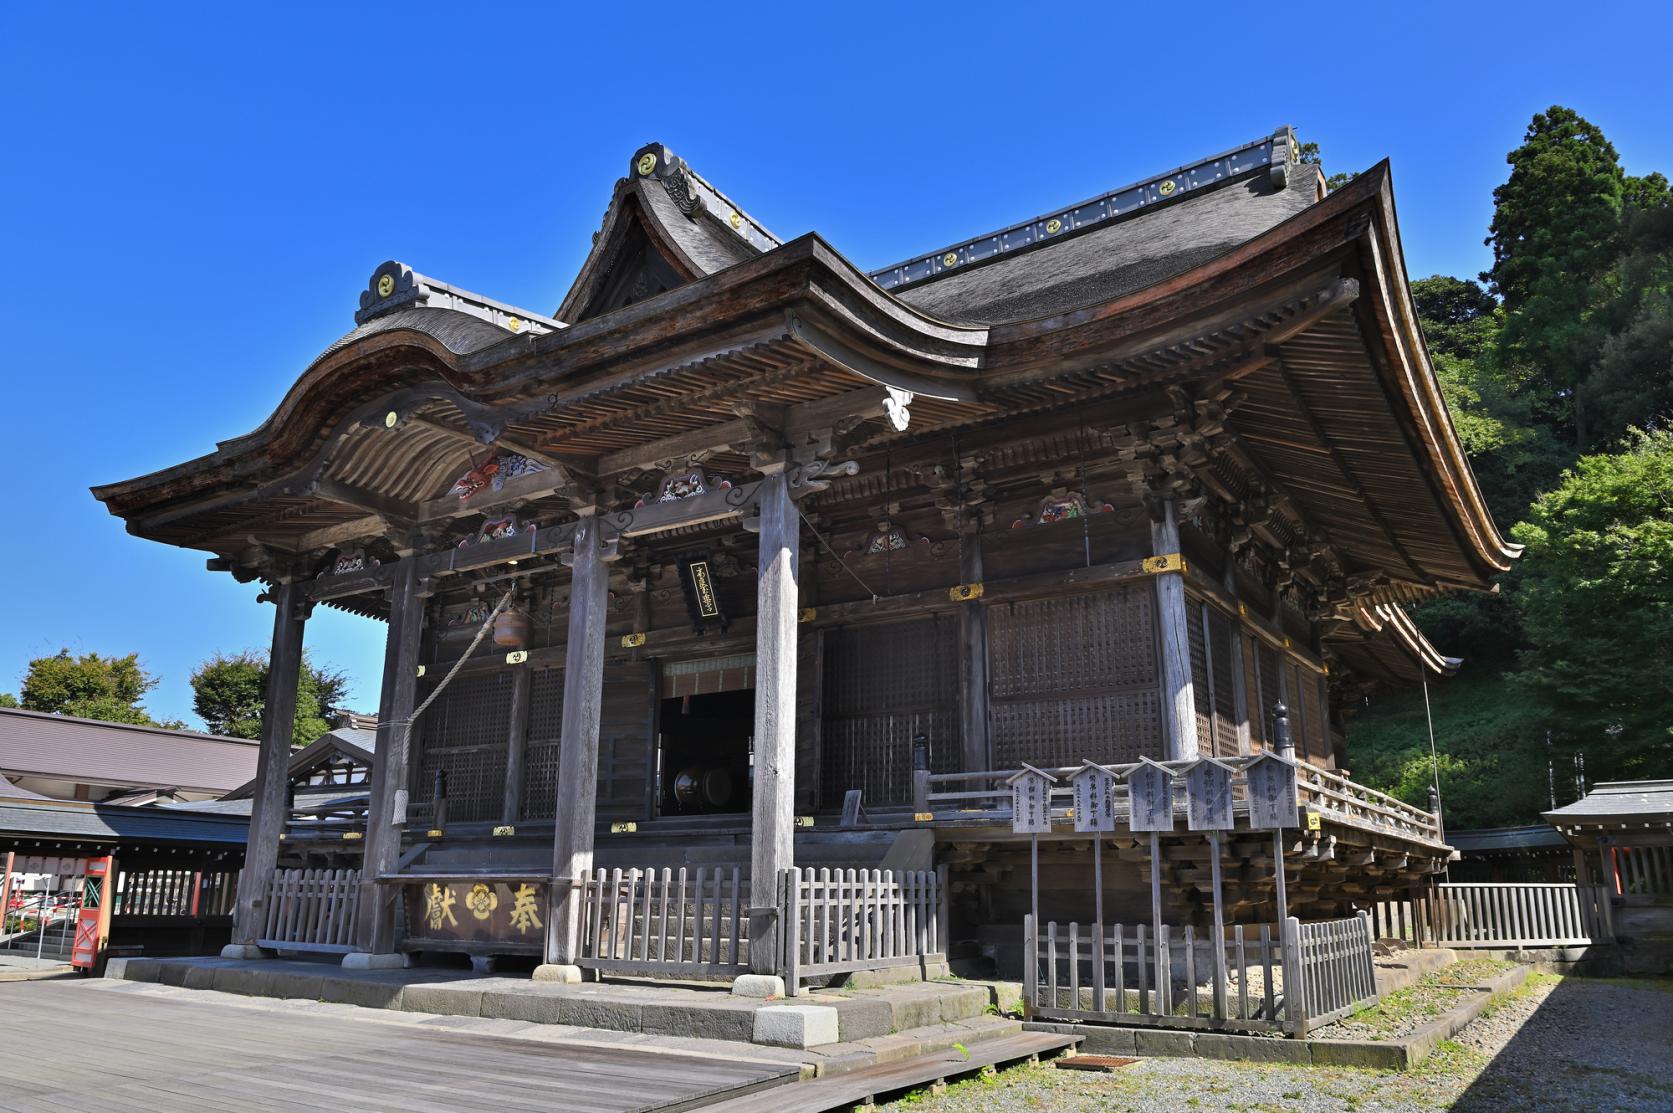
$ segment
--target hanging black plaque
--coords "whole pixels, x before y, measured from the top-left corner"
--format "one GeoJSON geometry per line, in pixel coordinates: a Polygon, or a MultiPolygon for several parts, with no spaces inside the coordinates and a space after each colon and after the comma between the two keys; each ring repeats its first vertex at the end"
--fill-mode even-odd
{"type": "Polygon", "coordinates": [[[702,634],[712,631],[725,632],[729,622],[721,606],[713,566],[706,555],[681,559],[678,564],[680,580],[695,633],[702,634]]]}

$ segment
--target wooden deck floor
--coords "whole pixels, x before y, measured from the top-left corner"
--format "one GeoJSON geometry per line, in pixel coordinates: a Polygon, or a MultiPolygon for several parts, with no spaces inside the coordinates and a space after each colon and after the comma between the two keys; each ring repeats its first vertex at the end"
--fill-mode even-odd
{"type": "Polygon", "coordinates": [[[115,990],[86,982],[11,983],[0,991],[0,1110],[199,1113],[224,1110],[257,1111],[382,1110],[415,1113],[484,1109],[514,1113],[559,1109],[571,1113],[692,1109],[729,1095],[795,1077],[794,1068],[590,1045],[584,1041],[507,1039],[279,1007],[253,1008],[214,1002],[201,993],[173,997],[115,990]]]}

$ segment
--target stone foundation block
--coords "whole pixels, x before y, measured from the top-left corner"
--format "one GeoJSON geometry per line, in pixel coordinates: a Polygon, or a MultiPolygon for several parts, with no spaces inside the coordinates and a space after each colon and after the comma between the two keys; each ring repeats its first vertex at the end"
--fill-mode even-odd
{"type": "Polygon", "coordinates": [[[785,996],[786,990],[783,978],[773,975],[746,974],[738,976],[734,981],[731,992],[736,996],[755,998],[781,998],[785,996]]]}
{"type": "Polygon", "coordinates": [[[785,1005],[759,1009],[754,1012],[753,1042],[773,1046],[801,1048],[838,1042],[838,1018],[836,1010],[827,1006],[804,1005],[785,1005]]]}
{"type": "Polygon", "coordinates": [[[552,982],[566,984],[580,984],[583,980],[583,972],[579,966],[564,964],[541,964],[536,967],[531,976],[531,980],[537,982],[552,982]]]}
{"type": "Polygon", "coordinates": [[[247,961],[255,961],[266,957],[261,948],[252,944],[228,944],[221,949],[220,958],[247,961]]]}
{"type": "Polygon", "coordinates": [[[411,964],[406,954],[383,954],[363,952],[352,952],[343,956],[341,967],[347,970],[366,970],[405,969],[411,964]]]}
{"type": "Polygon", "coordinates": [[[1141,1056],[1191,1056],[1195,1054],[1193,1034],[1189,1032],[1158,1029],[1136,1029],[1134,1034],[1135,1040],[1134,1054],[1141,1056]]]}

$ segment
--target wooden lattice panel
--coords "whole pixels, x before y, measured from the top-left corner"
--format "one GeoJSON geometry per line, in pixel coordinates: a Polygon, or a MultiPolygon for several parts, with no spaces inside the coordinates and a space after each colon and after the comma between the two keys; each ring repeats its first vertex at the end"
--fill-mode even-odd
{"type": "Polygon", "coordinates": [[[956,622],[944,615],[905,622],[840,628],[826,632],[824,642],[820,794],[825,807],[839,807],[847,790],[862,789],[866,803],[881,805],[910,803],[914,736],[927,736],[930,770],[949,773],[958,769],[960,742],[957,703],[956,622]]]}
{"type": "Polygon", "coordinates": [[[428,818],[436,770],[446,769],[448,782],[448,822],[494,822],[502,817],[506,763],[510,726],[511,674],[506,670],[456,677],[419,720],[412,803],[415,818],[428,818]]]}
{"type": "Polygon", "coordinates": [[[1103,762],[1130,762],[1141,756],[1161,757],[1163,749],[1157,682],[1154,594],[1150,584],[1142,583],[1077,595],[996,605],[987,610],[993,756],[998,768],[1014,767],[1020,763],[1070,765],[1087,758],[1103,762]]]}
{"type": "Polygon", "coordinates": [[[562,669],[539,669],[531,674],[529,713],[522,793],[522,820],[544,820],[554,818],[556,809],[564,675],[562,669]]]}
{"type": "Polygon", "coordinates": [[[1219,757],[1237,756],[1240,751],[1238,710],[1236,706],[1235,671],[1240,663],[1233,640],[1236,636],[1236,627],[1224,613],[1211,606],[1206,608],[1209,646],[1213,677],[1212,687],[1215,724],[1213,753],[1219,757]]]}

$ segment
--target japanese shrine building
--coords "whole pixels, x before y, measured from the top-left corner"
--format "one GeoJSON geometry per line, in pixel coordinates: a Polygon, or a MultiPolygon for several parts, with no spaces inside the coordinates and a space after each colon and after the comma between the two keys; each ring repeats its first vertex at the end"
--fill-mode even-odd
{"type": "MultiPolygon", "coordinates": [[[[573,286],[549,315],[465,291],[392,261],[375,268],[353,311],[355,327],[307,366],[268,421],[204,456],[93,492],[136,535],[209,553],[209,569],[265,584],[276,611],[270,741],[257,782],[238,938],[256,942],[281,829],[289,716],[305,619],[318,603],[389,621],[356,950],[374,955],[447,948],[587,966],[586,889],[601,868],[735,867],[756,883],[743,908],[756,972],[777,969],[782,925],[760,880],[795,866],[944,869],[954,943],[1018,921],[1017,855],[1004,780],[1016,769],[1222,758],[1235,768],[1270,745],[1274,707],[1285,704],[1301,774],[1289,910],[1334,914],[1431,877],[1448,854],[1436,817],[1353,784],[1336,710],[1370,687],[1411,684],[1457,667],[1417,631],[1402,607],[1447,591],[1486,590],[1517,554],[1491,520],[1443,403],[1410,297],[1386,162],[1330,194],[1286,127],[1224,153],[868,274],[814,232],[782,241],[661,144],[634,152],[573,286]]],[[[1270,844],[1231,832],[1230,914],[1271,919],[1270,844]]],[[[1043,837],[1042,900],[1067,899],[1089,843],[1070,836],[1066,795],[1054,799],[1059,832],[1043,837]]],[[[1174,915],[1200,915],[1201,853],[1177,839],[1162,866],[1174,915]]],[[[1142,891],[1140,853],[1118,819],[1110,897],[1142,891]]]]}

